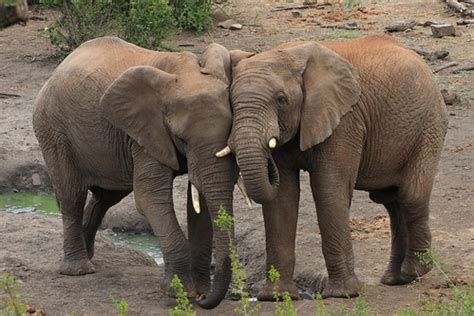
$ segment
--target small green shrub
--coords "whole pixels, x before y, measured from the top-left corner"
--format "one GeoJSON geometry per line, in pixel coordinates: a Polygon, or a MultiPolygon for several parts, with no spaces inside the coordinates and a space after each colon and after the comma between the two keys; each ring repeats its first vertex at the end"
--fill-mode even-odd
{"type": "Polygon", "coordinates": [[[275,300],[275,316],[296,316],[296,310],[293,304],[290,294],[286,291],[282,293],[279,292],[280,272],[272,265],[268,272],[268,276],[270,280],[274,285],[273,292],[273,296],[275,300]],[[282,299],[282,302],[279,301],[282,299]]]}
{"type": "Polygon", "coordinates": [[[211,1],[205,0],[184,0],[182,1],[175,1],[174,8],[174,15],[176,19],[177,25],[183,29],[193,31],[200,33],[202,32],[211,26],[213,21],[212,16],[211,1]]]}
{"type": "MultiPolygon", "coordinates": [[[[108,35],[115,35],[135,44],[146,48],[155,49],[160,46],[161,41],[172,34],[176,24],[173,15],[173,8],[169,6],[168,0],[64,0],[59,8],[60,16],[58,20],[54,22],[45,29],[46,33],[53,45],[57,48],[58,56],[62,59],[72,51],[86,41],[95,38],[108,35]]],[[[44,0],[53,2],[59,0],[44,0]]]]}
{"type": "Polygon", "coordinates": [[[221,206],[218,212],[218,217],[214,221],[217,226],[228,234],[229,238],[229,248],[231,264],[232,278],[230,289],[232,294],[240,298],[240,306],[235,309],[235,312],[241,315],[256,315],[260,307],[259,305],[250,306],[250,294],[245,290],[246,284],[246,275],[243,268],[243,264],[239,258],[236,247],[233,243],[232,234],[232,229],[234,222],[234,218],[221,206]]]}
{"type": "Polygon", "coordinates": [[[8,315],[23,316],[26,311],[26,305],[22,302],[20,293],[20,284],[16,281],[15,277],[7,273],[0,273],[0,290],[4,293],[6,297],[5,301],[0,302],[0,315],[8,315]]]}
{"type": "Polygon", "coordinates": [[[175,27],[175,21],[173,17],[173,10],[168,4],[168,0],[131,0],[128,15],[129,16],[124,18],[124,31],[123,35],[124,39],[139,46],[147,48],[154,49],[160,46],[161,41],[171,35],[175,27]]]}
{"type": "Polygon", "coordinates": [[[196,316],[196,314],[193,310],[192,306],[189,301],[187,294],[184,289],[184,286],[178,276],[174,275],[170,285],[172,289],[176,291],[176,305],[173,309],[169,311],[169,316],[196,316]]]}
{"type": "Polygon", "coordinates": [[[325,315],[325,311],[324,304],[321,294],[321,293],[318,292],[316,295],[317,308],[316,312],[316,316],[321,316],[325,315]]]}
{"type": "Polygon", "coordinates": [[[111,297],[113,306],[115,307],[117,311],[119,316],[128,316],[128,305],[127,301],[123,298],[119,301],[117,301],[112,295],[111,297]]]}
{"type": "Polygon", "coordinates": [[[57,54],[61,59],[68,55],[73,50],[86,41],[94,38],[106,35],[119,35],[121,28],[121,21],[117,17],[114,3],[108,0],[74,0],[70,1],[64,1],[60,9],[61,16],[44,30],[50,39],[51,43],[57,48],[57,54]]]}

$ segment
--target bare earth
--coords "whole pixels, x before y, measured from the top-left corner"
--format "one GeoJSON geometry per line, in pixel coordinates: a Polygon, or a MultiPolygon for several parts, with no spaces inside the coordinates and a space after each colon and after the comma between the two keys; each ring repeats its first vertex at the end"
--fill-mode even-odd
{"type": "MultiPolygon", "coordinates": [[[[145,314],[164,315],[173,305],[173,300],[163,295],[157,286],[164,270],[146,256],[124,247],[116,246],[100,235],[95,258],[96,274],[78,277],[62,276],[57,272],[61,255],[62,231],[60,219],[33,214],[16,215],[0,212],[0,272],[9,272],[21,280],[23,300],[53,315],[64,315],[73,311],[78,314],[99,315],[116,313],[111,304],[111,296],[127,299],[131,314],[145,314]]],[[[49,184],[41,155],[31,127],[31,114],[35,95],[58,64],[52,56],[54,49],[40,32],[49,22],[32,20],[25,26],[16,25],[0,32],[0,92],[19,96],[0,97],[0,192],[19,190],[48,190],[49,184]]],[[[451,73],[452,67],[435,75],[440,87],[456,93],[463,99],[460,105],[448,106],[450,117],[449,129],[431,201],[431,224],[434,250],[448,267],[449,274],[460,286],[473,275],[468,269],[474,259],[474,72],[451,73]]],[[[240,31],[230,31],[217,28],[203,35],[180,34],[167,45],[193,44],[184,48],[199,54],[208,43],[215,41],[231,49],[237,48],[252,51],[261,51],[290,40],[306,39],[323,40],[382,33],[385,26],[394,21],[413,19],[420,23],[427,21],[454,23],[458,18],[440,3],[404,5],[371,5],[363,12],[354,10],[347,21],[341,21],[345,14],[327,9],[302,10],[305,20],[292,17],[289,11],[271,13],[265,1],[244,0],[225,9],[245,27],[240,31]],[[315,22],[334,24],[356,21],[362,30],[358,32],[320,28],[315,22]]],[[[446,281],[433,271],[414,285],[390,287],[378,283],[387,263],[390,249],[389,223],[384,209],[369,201],[366,192],[356,192],[352,206],[353,241],[358,277],[367,284],[367,301],[371,311],[378,314],[393,314],[398,308],[419,307],[422,300],[444,301],[452,294],[452,289],[446,288],[446,281]]],[[[321,277],[325,272],[315,211],[306,173],[303,178],[297,241],[297,262],[295,278],[302,289],[312,291],[320,289],[321,277]]],[[[261,287],[264,277],[265,252],[263,222],[259,205],[248,210],[240,195],[236,192],[236,242],[248,276],[249,289],[253,293],[261,287]]],[[[429,28],[418,26],[412,31],[392,34],[404,45],[428,51],[445,50],[451,52],[447,60],[428,63],[434,69],[453,60],[463,66],[474,63],[474,27],[458,27],[462,36],[437,39],[433,38],[429,28]]],[[[177,178],[175,197],[178,216],[183,222],[185,210],[186,177],[177,178]]],[[[231,315],[238,302],[226,300],[212,312],[196,308],[200,315],[231,315]]],[[[295,302],[299,315],[315,315],[316,302],[308,299],[295,302]]],[[[344,299],[329,299],[324,301],[326,309],[337,313],[343,305],[351,306],[354,302],[344,299]]],[[[129,197],[111,211],[127,210],[133,212],[133,199],[129,197]]],[[[262,315],[273,314],[273,303],[260,303],[262,315]]],[[[52,18],[51,12],[32,11],[30,15],[52,18]]]]}

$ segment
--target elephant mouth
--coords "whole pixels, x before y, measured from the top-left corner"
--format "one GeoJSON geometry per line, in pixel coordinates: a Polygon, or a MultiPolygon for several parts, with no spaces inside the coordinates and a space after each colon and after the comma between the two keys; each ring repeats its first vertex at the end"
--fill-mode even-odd
{"type": "Polygon", "coordinates": [[[268,159],[267,160],[267,169],[268,177],[270,185],[274,188],[278,188],[279,184],[279,174],[278,169],[274,160],[271,154],[270,154],[268,159]]]}

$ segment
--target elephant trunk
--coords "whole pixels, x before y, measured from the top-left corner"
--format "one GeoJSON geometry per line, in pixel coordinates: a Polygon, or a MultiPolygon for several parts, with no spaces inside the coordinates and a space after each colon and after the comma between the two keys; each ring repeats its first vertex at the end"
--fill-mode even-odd
{"type": "MultiPolygon", "coordinates": [[[[229,215],[233,215],[233,191],[237,176],[236,170],[229,172],[229,167],[225,164],[214,165],[213,171],[210,170],[208,174],[202,176],[203,181],[202,191],[208,208],[213,229],[213,235],[216,257],[216,265],[212,289],[208,295],[203,299],[196,301],[199,306],[206,309],[211,309],[217,306],[225,297],[230,284],[232,275],[231,270],[229,243],[229,238],[233,238],[234,234],[234,229],[229,233],[220,229],[215,222],[218,216],[218,210],[222,206],[229,215]]],[[[223,158],[235,164],[234,157],[223,158]]],[[[224,161],[220,160],[221,164],[224,161]]]]}
{"type": "Polygon", "coordinates": [[[260,125],[254,120],[241,117],[236,120],[234,127],[232,148],[235,152],[238,164],[248,193],[251,199],[260,204],[272,200],[277,194],[279,183],[279,176],[278,169],[273,159],[268,146],[268,142],[264,131],[268,129],[260,125]]]}

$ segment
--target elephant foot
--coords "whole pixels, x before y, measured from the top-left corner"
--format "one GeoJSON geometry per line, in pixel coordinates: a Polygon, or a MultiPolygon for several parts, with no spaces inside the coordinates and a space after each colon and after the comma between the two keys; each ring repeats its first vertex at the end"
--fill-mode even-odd
{"type": "Polygon", "coordinates": [[[387,270],[384,274],[381,279],[381,283],[387,285],[401,285],[407,283],[403,281],[403,280],[400,272],[387,270]]]}
{"type": "MultiPolygon", "coordinates": [[[[293,281],[290,281],[286,282],[280,282],[277,291],[281,294],[285,292],[288,292],[293,300],[299,300],[300,298],[298,290],[296,286],[293,281]]],[[[275,290],[274,283],[267,281],[266,287],[262,289],[257,295],[257,299],[260,301],[275,301],[274,292],[275,290]]]]}
{"type": "Polygon", "coordinates": [[[342,281],[329,279],[321,295],[323,299],[324,298],[334,297],[337,298],[344,298],[355,297],[359,295],[363,286],[363,283],[359,281],[355,275],[342,281]]]}
{"type": "Polygon", "coordinates": [[[61,274],[74,276],[81,275],[90,274],[95,272],[95,269],[92,263],[89,259],[69,260],[64,259],[60,267],[60,272],[61,274]]]}
{"type": "Polygon", "coordinates": [[[405,282],[401,284],[408,283],[426,274],[433,269],[431,264],[424,264],[420,261],[418,257],[414,255],[407,255],[404,260],[401,267],[401,272],[400,277],[405,282]]]}

